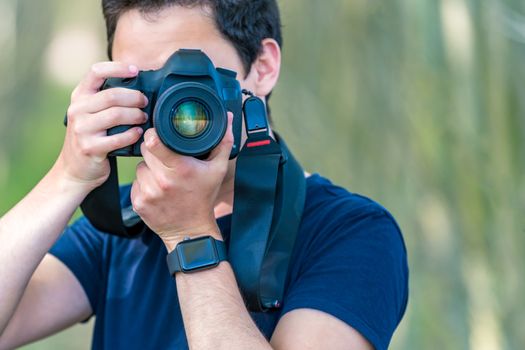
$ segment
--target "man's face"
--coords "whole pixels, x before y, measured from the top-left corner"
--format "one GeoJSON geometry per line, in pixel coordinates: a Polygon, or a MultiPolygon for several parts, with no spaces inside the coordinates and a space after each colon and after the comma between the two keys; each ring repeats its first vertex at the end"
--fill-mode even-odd
{"type": "Polygon", "coordinates": [[[208,55],[216,67],[226,68],[237,72],[242,87],[253,91],[253,78],[251,74],[246,78],[242,63],[233,45],[221,35],[215,26],[212,14],[199,7],[191,8],[186,8],[178,6],[172,6],[155,13],[143,15],[137,10],[131,10],[123,14],[118,21],[114,39],[113,60],[135,65],[141,70],[155,70],[161,68],[172,54],[179,49],[200,49],[208,55]]]}
{"type": "MultiPolygon", "coordinates": [[[[135,65],[141,70],[156,70],[162,67],[170,56],[179,49],[200,49],[211,59],[215,66],[232,70],[237,72],[237,77],[242,88],[251,91],[257,92],[255,85],[256,74],[252,70],[247,77],[241,60],[232,44],[222,36],[216,27],[211,12],[200,7],[188,8],[177,6],[172,6],[151,14],[143,14],[136,10],[131,10],[123,14],[118,21],[112,49],[113,60],[135,65]]],[[[233,178],[235,160],[231,160],[227,179],[233,178]]],[[[244,144],[247,138],[246,133],[243,126],[241,144],[244,144]]]]}

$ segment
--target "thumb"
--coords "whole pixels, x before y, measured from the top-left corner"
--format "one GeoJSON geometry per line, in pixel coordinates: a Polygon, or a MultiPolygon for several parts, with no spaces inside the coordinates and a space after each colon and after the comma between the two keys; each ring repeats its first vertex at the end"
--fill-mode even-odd
{"type": "Polygon", "coordinates": [[[214,148],[210,154],[207,160],[212,161],[216,159],[221,159],[228,160],[230,155],[234,140],[232,129],[233,114],[230,112],[228,112],[228,124],[227,129],[223,138],[216,148],[214,148]]]}

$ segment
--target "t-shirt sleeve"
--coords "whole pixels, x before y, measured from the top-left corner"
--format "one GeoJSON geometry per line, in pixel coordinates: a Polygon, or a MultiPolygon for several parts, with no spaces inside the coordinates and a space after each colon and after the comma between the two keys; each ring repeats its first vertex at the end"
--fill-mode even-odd
{"type": "Polygon", "coordinates": [[[394,331],[404,314],[408,297],[408,272],[406,251],[401,233],[393,218],[383,209],[375,208],[359,215],[338,216],[304,248],[306,252],[301,265],[301,270],[292,277],[289,288],[284,300],[282,314],[295,309],[304,308],[316,309],[332,315],[343,321],[359,332],[377,349],[387,349],[394,331]]]}
{"type": "Polygon", "coordinates": [[[97,307],[105,278],[103,270],[103,259],[105,244],[105,235],[94,228],[86,218],[82,217],[73,224],[67,228],[51,249],[49,252],[60,260],[70,269],[82,286],[89,300],[91,306],[94,313],[96,313],[97,307]]]}

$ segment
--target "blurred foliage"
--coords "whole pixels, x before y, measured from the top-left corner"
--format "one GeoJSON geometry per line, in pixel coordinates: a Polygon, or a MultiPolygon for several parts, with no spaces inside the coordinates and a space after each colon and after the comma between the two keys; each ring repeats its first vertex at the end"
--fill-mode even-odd
{"type": "MultiPolygon", "coordinates": [[[[517,0],[328,0],[281,0],[285,45],[281,80],[271,101],[275,125],[310,172],[318,172],[353,191],[368,195],[385,205],[398,220],[404,232],[411,271],[410,301],[406,315],[392,342],[392,349],[525,349],[525,305],[521,292],[525,287],[521,269],[525,266],[525,116],[525,2],[517,0]]],[[[104,31],[98,1],[72,2],[61,0],[41,2],[25,0],[0,0],[0,195],[0,215],[12,207],[46,172],[59,152],[64,132],[61,122],[74,84],[62,84],[51,73],[45,58],[57,36],[79,28],[94,35],[101,49],[94,55],[103,60],[104,31]]],[[[90,327],[80,326],[32,346],[27,349],[90,348],[90,327]]],[[[65,51],[63,62],[72,62],[81,71],[88,70],[65,51]]],[[[125,164],[124,178],[132,179],[132,165],[125,164]]]]}

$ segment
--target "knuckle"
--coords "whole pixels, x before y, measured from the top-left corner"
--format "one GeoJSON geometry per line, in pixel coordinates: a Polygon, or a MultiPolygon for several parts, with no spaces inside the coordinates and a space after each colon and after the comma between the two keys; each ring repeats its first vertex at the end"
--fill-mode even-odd
{"type": "Polygon", "coordinates": [[[140,124],[144,122],[146,117],[145,118],[144,112],[143,112],[140,110],[136,110],[134,114],[134,121],[136,124],[140,124]]]}
{"type": "Polygon", "coordinates": [[[75,101],[77,98],[79,94],[79,87],[77,87],[79,86],[75,87],[71,93],[70,98],[71,101],[75,101]]]}
{"type": "Polygon", "coordinates": [[[218,173],[222,175],[225,175],[228,169],[228,163],[226,162],[222,162],[220,163],[219,164],[217,170],[218,173]]]}
{"type": "Polygon", "coordinates": [[[127,125],[131,125],[138,124],[139,120],[139,114],[132,110],[128,108],[122,108],[120,112],[121,123],[127,125]]]}
{"type": "Polygon", "coordinates": [[[132,207],[135,212],[140,214],[141,213],[144,211],[145,206],[144,201],[142,195],[138,195],[136,196],[135,196],[132,202],[132,207]]]}
{"type": "Polygon", "coordinates": [[[160,197],[159,193],[153,188],[150,186],[146,186],[145,190],[144,188],[145,193],[144,200],[145,204],[153,204],[157,198],[158,199],[160,197]]]}
{"type": "Polygon", "coordinates": [[[81,135],[83,133],[83,129],[81,124],[77,122],[73,123],[71,123],[71,128],[74,135],[77,136],[81,135]]]}
{"type": "Polygon", "coordinates": [[[141,135],[137,130],[138,129],[131,127],[133,128],[128,129],[126,133],[127,134],[126,138],[126,142],[134,142],[138,141],[141,135]]]}
{"type": "Polygon", "coordinates": [[[213,168],[213,172],[218,176],[223,177],[227,172],[228,168],[228,164],[225,162],[221,162],[216,164],[215,165],[213,168]]]}
{"type": "Polygon", "coordinates": [[[96,64],[91,65],[89,72],[91,74],[97,76],[100,74],[100,63],[94,63],[96,64]]]}
{"type": "MultiPolygon", "coordinates": [[[[145,136],[145,141],[147,138],[147,141],[145,143],[148,150],[153,151],[159,146],[160,142],[158,138],[154,136],[145,136]]],[[[147,132],[149,132],[148,135],[153,135],[151,134],[155,131],[151,130],[154,128],[150,128],[147,132]]]]}
{"type": "Polygon", "coordinates": [[[138,106],[143,106],[144,104],[144,96],[140,91],[136,91],[134,94],[134,103],[138,106]]]}
{"type": "Polygon", "coordinates": [[[87,157],[91,157],[93,155],[92,153],[92,149],[88,143],[82,140],[80,140],[78,144],[79,150],[82,155],[87,157]]]}
{"type": "Polygon", "coordinates": [[[157,181],[159,188],[163,191],[167,191],[171,189],[172,188],[172,184],[170,180],[167,176],[163,175],[162,175],[158,177],[157,181]]]}
{"type": "Polygon", "coordinates": [[[70,105],[67,110],[68,123],[69,122],[73,122],[76,117],[77,113],[77,109],[74,105],[70,105]]]}
{"type": "Polygon", "coordinates": [[[108,89],[110,90],[106,90],[105,98],[108,103],[112,105],[116,104],[119,100],[119,96],[117,92],[112,89],[108,89]]]}
{"type": "Polygon", "coordinates": [[[138,175],[139,176],[140,176],[139,172],[140,174],[144,169],[146,166],[145,162],[143,161],[142,161],[138,163],[136,167],[136,171],[138,175]]]}
{"type": "Polygon", "coordinates": [[[226,147],[231,148],[233,145],[234,141],[232,136],[228,135],[225,139],[224,142],[226,147]]]}
{"type": "Polygon", "coordinates": [[[109,123],[113,125],[119,124],[119,122],[121,117],[121,113],[119,109],[117,108],[111,107],[113,108],[108,109],[106,118],[107,118],[109,123]]]}
{"type": "Polygon", "coordinates": [[[123,133],[111,138],[110,147],[113,149],[117,149],[123,147],[126,143],[127,139],[126,137],[126,133],[123,133]]]}

